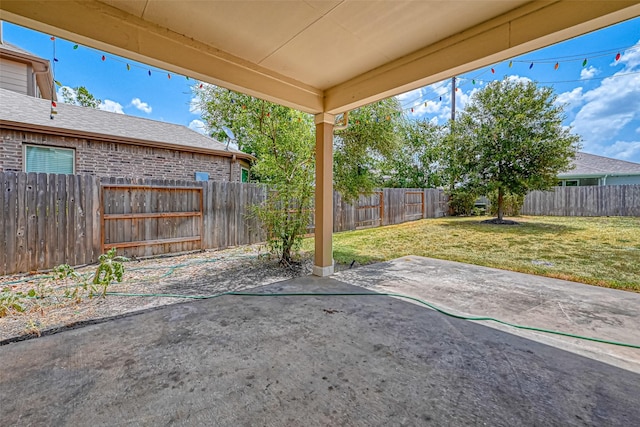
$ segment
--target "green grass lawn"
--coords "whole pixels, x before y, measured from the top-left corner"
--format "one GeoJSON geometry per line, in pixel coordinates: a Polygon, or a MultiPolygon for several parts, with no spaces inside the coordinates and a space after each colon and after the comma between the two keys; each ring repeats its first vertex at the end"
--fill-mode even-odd
{"type": "MultiPolygon", "coordinates": [[[[640,218],[622,217],[521,217],[515,218],[522,225],[514,226],[480,224],[487,217],[459,218],[448,217],[437,219],[428,219],[391,226],[334,234],[334,258],[336,262],[349,264],[353,261],[364,264],[388,260],[408,255],[418,255],[564,279],[601,286],[640,292],[640,218]]],[[[313,250],[313,239],[306,239],[303,250],[313,250]]]]}

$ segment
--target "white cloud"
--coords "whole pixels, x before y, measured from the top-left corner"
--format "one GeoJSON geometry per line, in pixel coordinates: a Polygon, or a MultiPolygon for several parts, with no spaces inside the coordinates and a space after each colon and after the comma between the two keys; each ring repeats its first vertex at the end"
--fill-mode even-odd
{"type": "Polygon", "coordinates": [[[610,64],[611,66],[615,66],[620,64],[624,64],[623,72],[633,71],[640,66],[640,39],[632,48],[624,52],[621,56],[620,61],[615,61],[610,64]]]}
{"type": "Polygon", "coordinates": [[[152,108],[148,103],[144,102],[143,102],[138,98],[133,98],[130,104],[139,110],[145,112],[143,113],[149,114],[152,112],[152,108]]]}
{"type": "Polygon", "coordinates": [[[123,106],[119,103],[111,100],[105,99],[98,107],[100,110],[112,112],[120,114],[125,114],[123,110],[123,106]]]}
{"type": "Polygon", "coordinates": [[[588,66],[590,67],[582,68],[580,74],[580,78],[581,80],[590,79],[594,77],[600,73],[600,70],[592,66],[588,66]]]}
{"type": "MultiPolygon", "coordinates": [[[[397,95],[397,99],[402,103],[408,103],[416,101],[422,99],[426,91],[426,87],[422,87],[424,88],[419,88],[414,90],[397,95]]],[[[196,98],[192,99],[192,104],[195,99],[196,98]]]]}
{"type": "Polygon", "coordinates": [[[188,125],[189,129],[191,129],[204,135],[207,135],[207,131],[205,123],[200,120],[194,119],[188,125]]]}
{"type": "MultiPolygon", "coordinates": [[[[632,130],[624,128],[634,121],[640,120],[640,74],[627,74],[637,71],[640,66],[640,49],[628,50],[621,57],[617,64],[625,67],[611,77],[603,79],[598,87],[585,93],[582,98],[585,105],[578,111],[572,124],[576,133],[583,137],[585,150],[603,149],[607,150],[607,146],[614,147],[611,152],[619,156],[635,156],[635,143],[620,141],[610,144],[619,134],[632,130]]],[[[635,47],[640,48],[640,42],[635,47]]]]}
{"type": "Polygon", "coordinates": [[[73,102],[70,103],[73,105],[78,105],[77,100],[77,95],[74,89],[68,86],[62,86],[57,88],[57,99],[61,102],[66,102],[64,101],[64,97],[63,95],[65,92],[70,95],[73,101],[73,102]]]}
{"type": "Polygon", "coordinates": [[[465,93],[465,92],[461,90],[457,93],[456,99],[457,105],[456,103],[457,109],[464,110],[472,97],[481,89],[475,87],[469,91],[465,93]]]}
{"type": "Polygon", "coordinates": [[[202,110],[200,105],[200,101],[198,97],[194,97],[190,99],[189,110],[192,115],[193,114],[200,116],[202,115],[202,110]]]}
{"type": "Polygon", "coordinates": [[[510,75],[506,77],[508,81],[519,83],[528,83],[533,81],[529,78],[516,75],[510,75]]]}
{"type": "Polygon", "coordinates": [[[573,91],[561,93],[557,98],[555,103],[558,105],[565,105],[566,110],[571,110],[580,106],[583,102],[583,87],[577,87],[572,90],[573,91]]]}
{"type": "Polygon", "coordinates": [[[606,156],[612,157],[624,160],[640,162],[640,141],[617,141],[612,145],[603,149],[606,156]]]}

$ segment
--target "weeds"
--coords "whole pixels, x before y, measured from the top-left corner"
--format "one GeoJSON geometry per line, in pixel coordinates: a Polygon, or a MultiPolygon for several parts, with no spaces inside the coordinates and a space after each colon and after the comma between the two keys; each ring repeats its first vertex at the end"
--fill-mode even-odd
{"type": "Polygon", "coordinates": [[[56,304],[64,300],[71,300],[79,304],[85,298],[91,299],[97,296],[105,297],[109,285],[114,281],[122,282],[124,271],[124,262],[129,260],[124,257],[116,255],[116,250],[114,247],[105,254],[100,255],[98,264],[92,279],[79,273],[72,267],[67,264],[56,266],[53,270],[53,282],[58,284],[62,281],[70,280],[70,286],[54,287],[50,281],[37,283],[34,287],[26,291],[15,290],[16,286],[7,286],[0,291],[0,318],[12,314],[18,314],[39,309],[42,310],[44,305],[56,304]]]}

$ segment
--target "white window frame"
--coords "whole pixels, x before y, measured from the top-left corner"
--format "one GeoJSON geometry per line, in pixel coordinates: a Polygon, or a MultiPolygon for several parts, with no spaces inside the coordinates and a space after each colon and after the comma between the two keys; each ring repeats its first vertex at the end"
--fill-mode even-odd
{"type": "Polygon", "coordinates": [[[75,148],[63,147],[54,146],[46,145],[30,144],[22,143],[22,166],[23,172],[27,172],[27,147],[46,148],[61,150],[65,150],[72,151],[73,155],[72,170],[71,174],[76,174],[76,152],[75,148]]]}

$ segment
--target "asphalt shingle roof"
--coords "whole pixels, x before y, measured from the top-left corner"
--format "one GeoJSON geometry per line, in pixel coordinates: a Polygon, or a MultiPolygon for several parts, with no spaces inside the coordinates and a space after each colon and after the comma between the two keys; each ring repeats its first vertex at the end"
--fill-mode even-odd
{"type": "Polygon", "coordinates": [[[561,177],[572,176],[597,175],[640,175],[640,164],[601,156],[579,152],[572,164],[576,167],[558,175],[561,177]]]}
{"type": "Polygon", "coordinates": [[[101,135],[129,140],[133,143],[139,144],[146,142],[185,149],[192,148],[202,150],[213,150],[219,152],[227,152],[231,155],[236,154],[247,158],[252,157],[240,151],[230,148],[226,151],[226,145],[212,138],[203,135],[184,126],[84,107],[76,106],[57,102],[57,113],[52,120],[50,114],[51,103],[49,100],[36,98],[0,88],[0,119],[4,123],[16,123],[37,129],[47,128],[71,133],[101,135]]]}
{"type": "Polygon", "coordinates": [[[37,59],[43,60],[45,59],[40,58],[25,50],[17,46],[7,42],[3,41],[1,42],[0,43],[0,47],[6,49],[7,51],[11,51],[22,54],[32,56],[37,59]]]}

